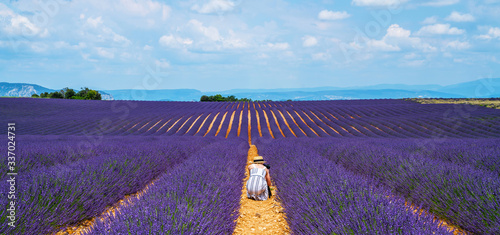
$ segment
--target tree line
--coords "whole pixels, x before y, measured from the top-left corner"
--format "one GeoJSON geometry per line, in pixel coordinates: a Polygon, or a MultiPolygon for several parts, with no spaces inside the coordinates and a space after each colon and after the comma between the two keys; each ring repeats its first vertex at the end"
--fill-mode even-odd
{"type": "Polygon", "coordinates": [[[243,101],[247,101],[251,102],[252,100],[248,98],[241,98],[239,99],[232,95],[224,97],[220,94],[216,94],[216,95],[209,96],[205,95],[201,96],[200,101],[203,102],[224,102],[243,101]]]}
{"type": "Polygon", "coordinates": [[[91,100],[100,100],[102,99],[101,95],[98,91],[90,89],[86,87],[77,92],[73,89],[67,87],[60,90],[61,91],[48,92],[44,92],[39,95],[35,93],[30,97],[37,98],[47,98],[66,99],[70,99],[91,100]]]}
{"type": "MultiPolygon", "coordinates": [[[[201,102],[231,102],[244,101],[253,102],[251,101],[258,102],[269,102],[274,101],[269,99],[263,100],[253,100],[249,98],[241,98],[239,99],[232,95],[224,97],[220,94],[216,94],[216,95],[209,96],[205,95],[202,95],[200,99],[201,102]]],[[[285,101],[291,101],[293,100],[289,99],[285,101]]]]}

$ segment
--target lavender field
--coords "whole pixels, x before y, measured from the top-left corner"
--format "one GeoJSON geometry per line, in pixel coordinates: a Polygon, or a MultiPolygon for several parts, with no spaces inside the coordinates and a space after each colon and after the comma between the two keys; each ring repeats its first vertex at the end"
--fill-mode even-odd
{"type": "MultiPolygon", "coordinates": [[[[252,143],[272,166],[271,171],[274,182],[280,190],[279,199],[283,204],[291,234],[454,234],[450,228],[443,225],[442,220],[467,234],[500,234],[500,111],[473,105],[421,104],[400,100],[305,101],[287,102],[181,102],[61,100],[56,99],[0,98],[0,119],[5,127],[0,129],[0,134],[7,136],[7,122],[16,122],[17,221],[16,227],[0,226],[0,234],[55,234],[69,227],[77,226],[104,214],[107,219],[96,221],[80,234],[231,234],[235,227],[248,148],[252,143]],[[141,196],[130,200],[119,212],[111,213],[106,210],[128,196],[146,189],[141,196]]],[[[7,159],[2,157],[0,191],[3,208],[8,204],[7,159]]],[[[4,208],[0,217],[2,225],[8,222],[8,213],[4,208]]],[[[4,137],[0,150],[7,153],[7,141],[4,137]]]]}

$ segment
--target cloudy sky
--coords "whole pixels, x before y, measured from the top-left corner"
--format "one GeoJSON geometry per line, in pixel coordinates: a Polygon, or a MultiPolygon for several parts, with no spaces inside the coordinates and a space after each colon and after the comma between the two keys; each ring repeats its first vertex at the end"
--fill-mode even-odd
{"type": "Polygon", "coordinates": [[[392,83],[405,84],[451,84],[489,77],[500,77],[500,0],[354,0],[294,1],[272,0],[195,0],[177,1],[147,0],[22,0],[12,1],[0,0],[0,81],[33,83],[55,89],[66,87],[78,88],[85,86],[97,89],[167,89],[188,88],[211,91],[239,88],[286,88],[332,86],[342,87],[392,83]]]}

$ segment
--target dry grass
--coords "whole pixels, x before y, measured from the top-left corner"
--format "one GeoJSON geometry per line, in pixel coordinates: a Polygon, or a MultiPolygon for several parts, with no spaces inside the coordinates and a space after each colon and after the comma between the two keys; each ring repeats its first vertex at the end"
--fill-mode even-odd
{"type": "Polygon", "coordinates": [[[417,103],[426,104],[465,104],[476,105],[485,107],[489,108],[500,109],[500,99],[428,99],[418,98],[415,98],[411,99],[407,99],[410,101],[419,102],[417,103]]]}

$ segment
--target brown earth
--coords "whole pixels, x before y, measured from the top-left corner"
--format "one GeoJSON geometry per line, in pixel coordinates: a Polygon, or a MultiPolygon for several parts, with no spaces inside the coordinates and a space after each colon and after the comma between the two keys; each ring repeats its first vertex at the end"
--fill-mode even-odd
{"type": "Polygon", "coordinates": [[[272,191],[273,195],[271,198],[265,201],[257,201],[247,198],[246,183],[249,177],[249,173],[247,169],[247,166],[251,164],[254,156],[258,156],[256,145],[251,145],[248,154],[247,162],[240,201],[241,206],[239,212],[240,216],[236,219],[237,224],[233,234],[279,234],[291,234],[286,220],[286,216],[277,198],[277,194],[280,192],[276,189],[272,191]]]}
{"type": "Polygon", "coordinates": [[[309,126],[298,112],[294,110],[294,111],[296,114],[301,120],[304,124],[310,128],[310,130],[318,136],[320,135],[313,129],[309,126]]]}
{"type": "Polygon", "coordinates": [[[264,114],[264,116],[266,120],[267,126],[270,134],[273,139],[275,138],[273,133],[271,129],[269,121],[268,116],[265,110],[262,110],[264,114]]]}
{"type": "Polygon", "coordinates": [[[206,132],[203,136],[206,136],[210,131],[213,126],[214,123],[220,113],[219,111],[214,117],[211,122],[206,132]]]}
{"type": "Polygon", "coordinates": [[[272,110],[269,110],[273,117],[277,126],[281,133],[283,137],[286,137],[283,132],[281,126],[278,121],[276,116],[272,110]]]}
{"type": "Polygon", "coordinates": [[[284,121],[285,125],[289,128],[290,132],[296,137],[297,137],[295,133],[289,125],[285,117],[281,111],[279,109],[278,112],[279,112],[281,116],[284,121]]]}
{"type": "Polygon", "coordinates": [[[206,121],[211,115],[212,114],[208,114],[208,116],[206,116],[204,120],[202,122],[200,126],[197,130],[195,134],[196,135],[201,129],[204,125],[206,121]]]}
{"type": "MultiPolygon", "coordinates": [[[[231,130],[234,119],[234,114],[235,116],[236,111],[233,111],[232,115],[231,115],[228,128],[226,132],[225,138],[227,138],[231,130]]],[[[239,107],[239,104],[238,105],[239,107]]],[[[222,122],[221,123],[222,125],[222,122]]]]}
{"type": "Polygon", "coordinates": [[[297,123],[296,121],[290,113],[291,112],[286,111],[289,116],[295,124],[304,135],[307,136],[307,135],[303,130],[297,123]]]}

